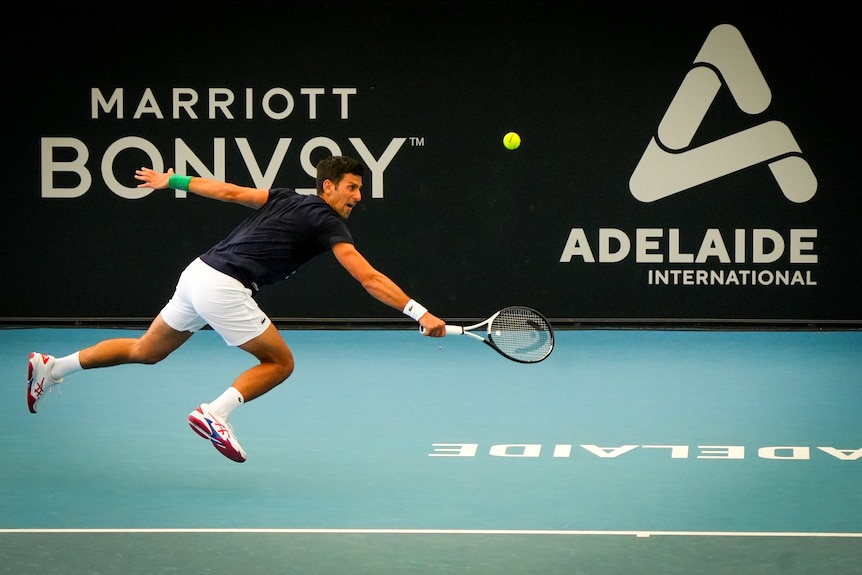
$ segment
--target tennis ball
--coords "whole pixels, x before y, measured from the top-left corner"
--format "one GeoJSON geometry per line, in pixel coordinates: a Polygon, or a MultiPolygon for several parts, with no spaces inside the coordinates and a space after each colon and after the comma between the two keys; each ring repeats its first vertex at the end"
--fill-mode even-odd
{"type": "Polygon", "coordinates": [[[503,138],[503,143],[506,148],[510,150],[516,150],[520,145],[521,139],[518,133],[514,132],[508,132],[503,138]]]}

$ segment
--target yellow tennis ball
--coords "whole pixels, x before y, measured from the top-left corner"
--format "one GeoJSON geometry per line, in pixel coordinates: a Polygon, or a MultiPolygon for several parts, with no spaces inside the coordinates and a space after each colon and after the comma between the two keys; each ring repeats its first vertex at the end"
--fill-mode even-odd
{"type": "Polygon", "coordinates": [[[508,132],[503,138],[503,143],[506,148],[510,150],[516,150],[520,145],[521,139],[518,133],[514,132],[508,132]]]}

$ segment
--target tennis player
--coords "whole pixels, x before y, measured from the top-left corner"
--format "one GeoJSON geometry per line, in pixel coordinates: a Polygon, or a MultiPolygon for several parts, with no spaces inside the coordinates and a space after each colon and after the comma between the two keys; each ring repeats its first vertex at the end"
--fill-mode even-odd
{"type": "Polygon", "coordinates": [[[198,177],[156,172],[144,166],[135,173],[139,188],[180,189],[214,200],[237,203],[257,209],[224,239],[190,263],[180,276],[172,297],[140,338],[107,339],[63,358],[35,352],[29,357],[27,396],[29,411],[36,413],[41,397],[75,371],[132,363],[155,364],[169,355],[207,324],[230,346],[239,347],[258,358],[259,363],[238,376],[222,394],[192,411],[188,418],[191,428],[232,461],[245,462],[246,454],[227,420],[235,408],[270,391],[290,376],[295,366],[292,352],[269,318],[257,305],[254,296],[260,288],[291,276],[305,262],[330,249],[340,264],[375,298],[417,321],[428,336],[444,337],[446,324],[410,297],[388,277],[374,268],[357,250],[345,222],[360,199],[364,166],[352,158],[336,156],[322,160],[317,166],[316,195],[302,195],[289,188],[255,189],[198,177]]]}

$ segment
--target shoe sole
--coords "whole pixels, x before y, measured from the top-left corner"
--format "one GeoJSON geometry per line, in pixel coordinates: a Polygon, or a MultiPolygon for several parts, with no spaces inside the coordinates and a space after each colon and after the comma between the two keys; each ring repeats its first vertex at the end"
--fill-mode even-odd
{"type": "Polygon", "coordinates": [[[38,398],[34,398],[32,394],[32,390],[34,382],[33,371],[34,373],[34,368],[33,361],[36,353],[31,353],[28,360],[28,377],[27,396],[28,408],[31,413],[37,413],[36,405],[38,401],[38,398]]]}
{"type": "Polygon", "coordinates": [[[192,430],[205,439],[211,440],[209,433],[202,427],[201,423],[196,420],[189,419],[189,424],[192,430]]]}

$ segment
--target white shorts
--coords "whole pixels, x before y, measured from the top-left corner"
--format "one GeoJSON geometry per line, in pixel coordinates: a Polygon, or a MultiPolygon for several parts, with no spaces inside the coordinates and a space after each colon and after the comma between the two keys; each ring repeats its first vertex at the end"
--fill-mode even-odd
{"type": "Polygon", "coordinates": [[[161,311],[162,319],[172,328],[178,331],[197,331],[207,324],[220,335],[229,346],[239,346],[262,334],[271,323],[252,296],[252,292],[234,278],[214,269],[198,258],[188,265],[179,278],[174,295],[161,311]]]}

